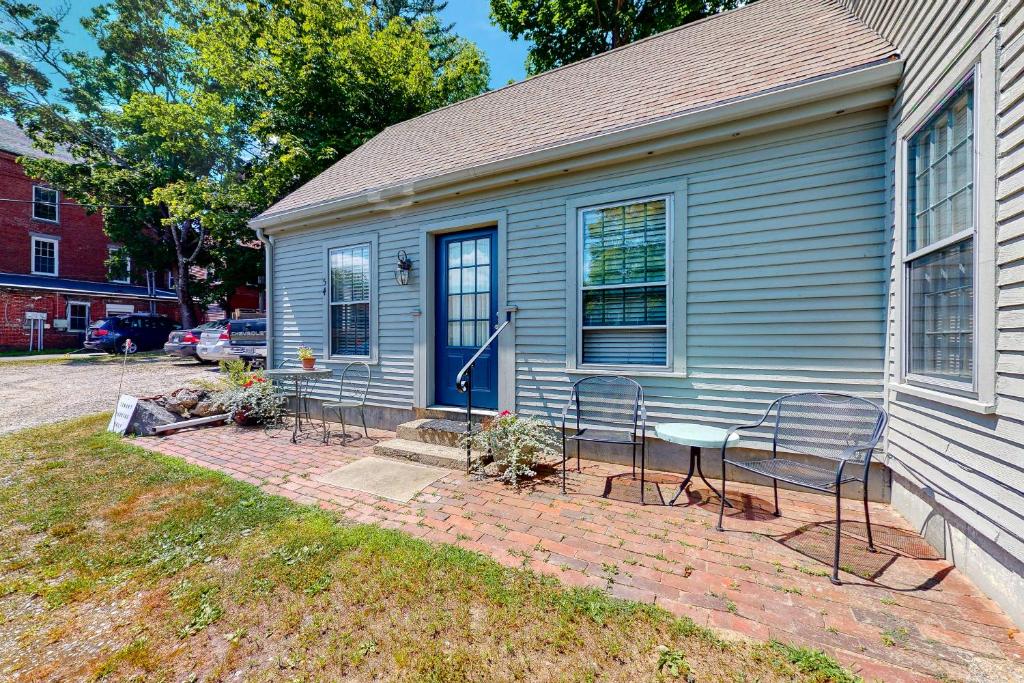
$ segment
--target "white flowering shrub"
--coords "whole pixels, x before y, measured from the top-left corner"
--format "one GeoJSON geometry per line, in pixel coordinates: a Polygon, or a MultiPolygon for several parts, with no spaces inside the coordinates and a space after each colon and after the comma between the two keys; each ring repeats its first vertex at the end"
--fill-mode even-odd
{"type": "Polygon", "coordinates": [[[506,410],[502,412],[471,437],[472,444],[475,449],[490,452],[499,470],[498,479],[514,486],[518,486],[521,479],[536,477],[535,464],[558,453],[554,430],[534,419],[529,417],[518,416],[506,410]]]}

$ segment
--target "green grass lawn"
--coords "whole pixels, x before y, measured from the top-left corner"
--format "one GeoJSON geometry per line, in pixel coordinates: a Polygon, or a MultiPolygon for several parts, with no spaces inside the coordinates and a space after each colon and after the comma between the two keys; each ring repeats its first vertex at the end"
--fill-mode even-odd
{"type": "Polygon", "coordinates": [[[24,680],[266,680],[589,681],[593,680],[856,681],[823,654],[774,643],[724,642],[712,632],[651,606],[616,600],[599,591],[564,588],[553,579],[502,566],[488,558],[453,546],[432,544],[374,526],[349,524],[338,516],[263,493],[260,489],[140,448],[103,432],[105,415],[19,432],[0,440],[0,680],[24,680]]]}

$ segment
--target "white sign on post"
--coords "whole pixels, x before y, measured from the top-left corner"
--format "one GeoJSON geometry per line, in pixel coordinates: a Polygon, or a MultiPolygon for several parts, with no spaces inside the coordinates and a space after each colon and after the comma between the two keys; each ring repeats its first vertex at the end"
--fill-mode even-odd
{"type": "Polygon", "coordinates": [[[112,416],[108,425],[107,431],[116,433],[120,435],[124,435],[134,413],[138,402],[138,398],[128,395],[121,395],[114,413],[112,416]]]}

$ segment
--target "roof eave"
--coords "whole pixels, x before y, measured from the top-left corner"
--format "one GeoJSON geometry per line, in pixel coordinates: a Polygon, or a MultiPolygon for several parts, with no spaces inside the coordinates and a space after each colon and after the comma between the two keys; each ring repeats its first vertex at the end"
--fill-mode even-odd
{"type": "Polygon", "coordinates": [[[362,192],[253,218],[248,222],[251,228],[266,231],[280,232],[326,215],[353,210],[362,207],[447,188],[454,194],[461,184],[487,177],[510,173],[557,161],[662,138],[814,102],[842,95],[895,84],[902,75],[903,61],[894,57],[808,81],[760,93],[747,97],[677,114],[663,119],[561,144],[451,172],[362,192]]]}

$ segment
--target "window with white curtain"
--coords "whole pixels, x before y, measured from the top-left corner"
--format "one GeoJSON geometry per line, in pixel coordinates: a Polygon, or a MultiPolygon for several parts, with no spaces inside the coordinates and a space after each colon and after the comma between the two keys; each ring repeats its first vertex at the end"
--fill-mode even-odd
{"type": "Polygon", "coordinates": [[[371,244],[366,243],[331,249],[329,253],[329,309],[330,355],[346,357],[366,357],[370,356],[371,340],[371,291],[372,285],[371,244]]]}
{"type": "Polygon", "coordinates": [[[671,228],[671,197],[664,196],[579,209],[578,216],[581,251],[579,292],[581,359],[583,365],[631,365],[663,367],[668,366],[668,350],[670,270],[667,266],[667,254],[671,228]]]}
{"type": "Polygon", "coordinates": [[[904,263],[909,305],[907,330],[906,371],[910,377],[917,377],[940,384],[970,388],[974,384],[975,298],[975,146],[974,81],[972,77],[961,85],[940,108],[907,142],[907,242],[904,263]]]}

